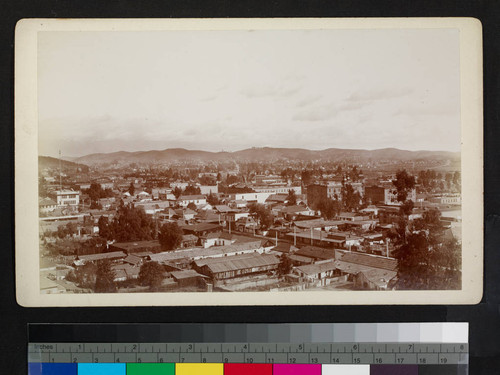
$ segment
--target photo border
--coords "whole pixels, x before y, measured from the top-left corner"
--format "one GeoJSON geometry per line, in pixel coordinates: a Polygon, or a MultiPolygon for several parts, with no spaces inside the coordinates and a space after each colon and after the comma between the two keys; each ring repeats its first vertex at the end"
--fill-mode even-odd
{"type": "Polygon", "coordinates": [[[483,97],[482,74],[482,30],[480,21],[472,18],[402,18],[340,19],[281,18],[277,19],[42,19],[27,19],[19,21],[16,27],[15,48],[15,186],[16,290],[17,302],[24,306],[92,306],[243,305],[291,305],[442,304],[473,304],[481,301],[483,289],[483,97]],[[195,293],[132,293],[134,298],[128,293],[96,294],[40,294],[39,285],[38,160],[37,50],[38,32],[51,31],[128,31],[207,30],[248,30],[337,29],[421,29],[455,28],[459,30],[460,50],[461,133],[462,139],[461,157],[462,197],[462,291],[432,291],[428,290],[410,291],[342,291],[195,293]]]}

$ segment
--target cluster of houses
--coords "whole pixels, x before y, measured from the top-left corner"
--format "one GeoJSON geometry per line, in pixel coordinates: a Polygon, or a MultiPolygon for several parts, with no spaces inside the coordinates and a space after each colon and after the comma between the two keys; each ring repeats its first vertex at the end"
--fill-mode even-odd
{"type": "MultiPolygon", "coordinates": [[[[340,285],[347,288],[384,290],[391,289],[397,273],[397,261],[393,257],[394,245],[387,240],[387,233],[400,216],[394,190],[390,185],[366,186],[362,183],[352,183],[353,189],[368,200],[369,205],[358,212],[340,212],[333,220],[326,220],[312,208],[312,202],[325,198],[342,199],[342,186],[337,182],[314,184],[305,187],[288,185],[271,176],[260,176],[252,192],[225,194],[219,193],[218,186],[197,186],[199,194],[174,196],[174,188],[187,189],[187,183],[174,183],[168,188],[156,188],[146,191],[140,182],[134,181],[134,193],[130,194],[128,181],[119,186],[109,185],[105,187],[115,189],[115,197],[99,199],[100,209],[90,209],[87,196],[82,193],[86,185],[80,185],[81,190],[55,190],[51,197],[40,198],[40,232],[46,242],[61,224],[75,223],[77,230],[72,235],[75,239],[99,236],[98,220],[102,216],[113,217],[120,202],[142,208],[160,226],[165,223],[176,222],[183,231],[182,241],[176,250],[164,251],[158,240],[121,243],[108,243],[107,252],[97,254],[65,256],[42,269],[40,286],[43,293],[86,292],[64,279],[67,273],[89,263],[96,264],[103,260],[110,260],[116,283],[138,280],[141,267],[145,262],[156,262],[164,267],[165,272],[161,287],[164,291],[183,291],[298,290],[310,288],[335,288],[340,285]],[[262,227],[258,216],[250,212],[249,207],[253,202],[263,205],[272,216],[272,226],[262,227]],[[295,193],[294,202],[290,202],[290,189],[295,193]]],[[[421,218],[426,209],[434,207],[441,209],[443,224],[447,226],[451,235],[460,238],[460,199],[455,196],[422,198],[413,189],[408,197],[415,202],[415,208],[409,219],[421,218]]]]}

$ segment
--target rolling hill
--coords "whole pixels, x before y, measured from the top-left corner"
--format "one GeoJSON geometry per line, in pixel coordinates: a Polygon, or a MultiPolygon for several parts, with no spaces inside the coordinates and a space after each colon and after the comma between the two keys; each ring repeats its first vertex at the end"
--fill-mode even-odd
{"type": "Polygon", "coordinates": [[[127,164],[131,163],[144,164],[155,164],[179,161],[193,162],[210,160],[223,162],[232,160],[253,162],[258,161],[299,160],[303,161],[322,160],[355,160],[360,161],[379,160],[398,160],[403,161],[437,159],[448,160],[460,160],[460,152],[436,151],[412,151],[389,148],[371,150],[331,148],[323,150],[312,150],[297,148],[276,148],[265,147],[261,148],[253,148],[232,152],[214,152],[176,148],[161,150],[130,152],[121,151],[110,153],[96,153],[72,159],[76,163],[88,165],[109,164],[127,164]]]}

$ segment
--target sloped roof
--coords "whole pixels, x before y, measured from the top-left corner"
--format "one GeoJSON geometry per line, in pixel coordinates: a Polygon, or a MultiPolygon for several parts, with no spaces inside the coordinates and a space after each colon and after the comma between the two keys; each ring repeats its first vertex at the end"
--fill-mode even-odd
{"type": "Polygon", "coordinates": [[[295,254],[298,255],[305,256],[310,258],[321,259],[334,259],[335,257],[335,250],[322,248],[311,246],[305,246],[298,250],[295,254]]]}
{"type": "Polygon", "coordinates": [[[112,259],[125,258],[126,256],[125,252],[120,251],[116,251],[114,252],[110,252],[97,254],[83,255],[79,255],[78,258],[79,260],[88,261],[94,261],[108,259],[112,259]]]}
{"type": "Polygon", "coordinates": [[[300,266],[297,267],[298,270],[308,275],[312,275],[328,271],[335,270],[337,267],[335,261],[331,261],[322,263],[318,263],[300,266]]]}
{"type": "Polygon", "coordinates": [[[272,265],[276,265],[280,263],[279,259],[273,255],[266,254],[262,255],[257,255],[246,257],[237,256],[221,258],[221,261],[210,264],[207,264],[207,266],[212,273],[216,273],[232,271],[257,267],[260,267],[272,265]]]}
{"type": "Polygon", "coordinates": [[[377,256],[369,254],[358,253],[354,252],[346,252],[339,260],[343,262],[374,268],[385,269],[385,270],[396,271],[397,269],[397,260],[393,258],[389,258],[377,256]]]}
{"type": "Polygon", "coordinates": [[[171,275],[175,280],[184,279],[196,277],[202,277],[206,278],[206,276],[200,274],[194,270],[190,269],[191,270],[174,271],[170,273],[171,275]]]}
{"type": "Polygon", "coordinates": [[[237,243],[225,246],[218,246],[207,248],[196,248],[185,250],[172,251],[153,254],[149,258],[160,263],[170,262],[185,259],[189,260],[194,259],[193,260],[214,257],[221,257],[225,255],[243,251],[253,251],[261,248],[260,240],[256,241],[237,243]]]}
{"type": "Polygon", "coordinates": [[[177,199],[180,200],[200,200],[205,199],[207,198],[203,195],[182,195],[177,199]]]}

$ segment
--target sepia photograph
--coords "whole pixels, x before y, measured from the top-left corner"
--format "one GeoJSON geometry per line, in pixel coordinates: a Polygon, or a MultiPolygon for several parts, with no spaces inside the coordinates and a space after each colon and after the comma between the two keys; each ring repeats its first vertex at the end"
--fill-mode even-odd
{"type": "Polygon", "coordinates": [[[25,305],[302,304],[451,303],[476,303],[482,294],[482,160],[481,27],[472,20],[300,20],[142,20],[139,28],[133,21],[29,20],[18,28],[16,38],[16,246],[18,301],[25,305]]]}

